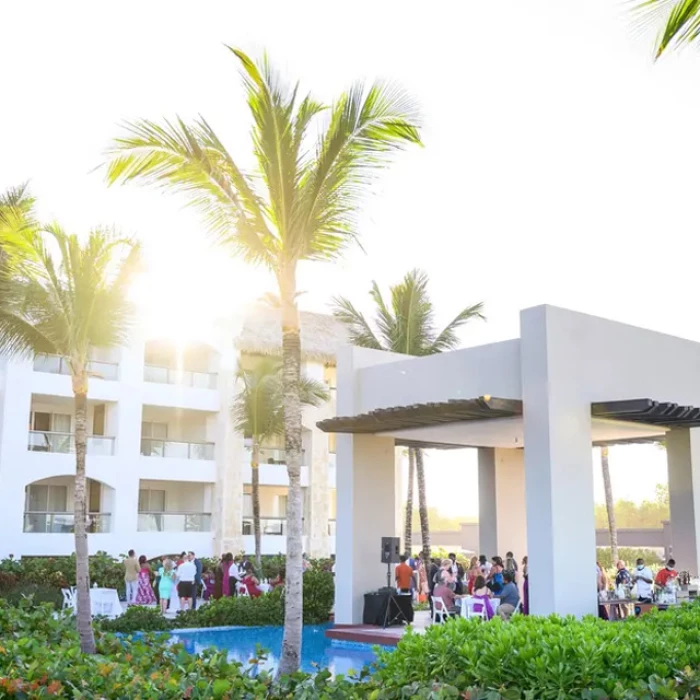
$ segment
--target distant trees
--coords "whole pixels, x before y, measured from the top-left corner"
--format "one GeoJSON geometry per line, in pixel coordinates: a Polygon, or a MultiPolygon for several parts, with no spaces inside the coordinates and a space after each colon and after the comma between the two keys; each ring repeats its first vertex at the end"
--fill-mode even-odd
{"type": "MultiPolygon", "coordinates": [[[[652,500],[646,500],[640,503],[636,503],[628,500],[616,500],[615,507],[616,524],[618,528],[660,528],[663,521],[670,519],[668,485],[659,483],[656,487],[656,498],[652,500]]],[[[595,504],[595,516],[596,528],[608,528],[607,510],[605,504],[595,504]]]]}

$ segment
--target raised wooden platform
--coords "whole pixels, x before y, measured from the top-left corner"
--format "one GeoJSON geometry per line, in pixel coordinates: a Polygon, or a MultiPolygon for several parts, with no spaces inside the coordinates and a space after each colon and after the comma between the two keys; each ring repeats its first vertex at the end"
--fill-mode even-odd
{"type": "Polygon", "coordinates": [[[375,645],[396,646],[403,635],[406,628],[402,626],[389,627],[385,629],[376,626],[364,625],[336,625],[325,632],[326,637],[331,639],[375,645]]]}

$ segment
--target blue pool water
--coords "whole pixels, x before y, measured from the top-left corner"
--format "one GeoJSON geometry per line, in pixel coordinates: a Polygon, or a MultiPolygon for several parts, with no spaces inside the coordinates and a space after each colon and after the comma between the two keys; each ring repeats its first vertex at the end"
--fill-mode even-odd
{"type": "MultiPolygon", "coordinates": [[[[281,649],[283,631],[281,627],[235,627],[178,631],[172,633],[171,639],[184,645],[186,650],[191,653],[200,653],[208,647],[214,647],[228,651],[228,659],[240,662],[246,666],[256,654],[256,646],[260,646],[267,651],[267,660],[259,667],[271,671],[277,670],[281,649]]],[[[327,667],[333,675],[347,675],[350,670],[359,672],[364,666],[376,661],[376,656],[372,647],[368,645],[331,641],[325,637],[326,625],[304,626],[302,648],[302,671],[314,672],[327,667]]]]}

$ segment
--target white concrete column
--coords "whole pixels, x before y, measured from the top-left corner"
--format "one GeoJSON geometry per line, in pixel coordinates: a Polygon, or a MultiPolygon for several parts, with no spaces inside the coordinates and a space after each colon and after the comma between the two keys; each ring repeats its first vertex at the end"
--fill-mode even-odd
{"type": "Polygon", "coordinates": [[[568,357],[572,341],[569,330],[557,317],[558,308],[538,307],[521,312],[521,365],[524,408],[524,428],[530,609],[533,614],[595,614],[597,607],[595,572],[595,541],[590,400],[583,396],[576,365],[568,357]],[[571,565],[572,557],[576,558],[576,566],[571,565]]]}
{"type": "Polygon", "coordinates": [[[243,503],[243,464],[245,457],[244,436],[234,430],[229,411],[235,395],[235,378],[237,370],[237,359],[232,344],[222,354],[218,378],[221,402],[218,419],[215,455],[217,470],[213,518],[213,550],[215,554],[230,552],[236,554],[244,550],[242,531],[243,503]]]}
{"type": "Polygon", "coordinates": [[[527,552],[527,523],[526,508],[524,451],[520,449],[495,449],[495,456],[497,529],[498,545],[496,552],[504,558],[507,551],[512,551],[519,562],[527,552]]]}
{"type": "Polygon", "coordinates": [[[698,575],[698,564],[700,560],[698,528],[700,520],[696,511],[700,496],[700,429],[679,428],[670,430],[666,437],[671,527],[672,557],[677,561],[677,569],[689,571],[693,577],[698,575]]]}
{"type": "Polygon", "coordinates": [[[478,448],[478,479],[479,501],[479,554],[483,554],[489,559],[498,552],[498,521],[497,512],[495,448],[478,448]]]}
{"type": "Polygon", "coordinates": [[[386,584],[386,565],[381,563],[381,537],[386,536],[399,536],[395,506],[396,478],[394,439],[369,435],[338,435],[337,448],[337,478],[338,488],[336,549],[337,555],[335,621],[339,624],[357,624],[362,622],[364,594],[378,589],[386,584]]]}

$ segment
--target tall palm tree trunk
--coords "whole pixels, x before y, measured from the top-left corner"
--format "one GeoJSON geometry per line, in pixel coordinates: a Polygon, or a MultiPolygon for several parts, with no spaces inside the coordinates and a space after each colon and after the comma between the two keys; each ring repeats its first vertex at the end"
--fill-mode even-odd
{"type": "Polygon", "coordinates": [[[409,448],[408,455],[409,459],[408,474],[408,485],[405,516],[404,543],[404,553],[410,554],[412,547],[412,529],[413,507],[413,493],[415,477],[415,448],[409,448]]]}
{"type": "Polygon", "coordinates": [[[608,459],[609,455],[607,446],[601,447],[601,464],[603,477],[608,524],[612,560],[613,564],[618,561],[619,557],[618,544],[618,536],[614,508],[613,494],[608,459]]]}
{"type": "Polygon", "coordinates": [[[281,270],[279,279],[282,310],[282,354],[284,426],[286,458],[289,481],[287,508],[287,531],[284,632],[281,657],[278,671],[280,675],[292,673],[298,670],[300,664],[303,613],[302,544],[303,519],[301,481],[301,450],[302,436],[300,384],[301,349],[299,317],[296,301],[296,281],[294,269],[281,270]]]}
{"type": "Polygon", "coordinates": [[[86,483],[87,411],[87,377],[73,377],[73,384],[75,408],[75,437],[76,469],[74,493],[74,525],[76,560],[77,614],[77,628],[80,640],[81,652],[88,654],[96,654],[96,649],[91,614],[89,561],[88,556],[86,483]]]}
{"type": "Polygon", "coordinates": [[[421,531],[422,547],[422,557],[427,570],[429,570],[430,554],[431,554],[430,533],[428,517],[426,490],[424,467],[423,452],[421,448],[415,448],[416,470],[419,500],[419,511],[421,531]]]}
{"type": "Polygon", "coordinates": [[[253,443],[251,460],[252,482],[252,495],[253,521],[255,548],[255,555],[257,572],[260,577],[262,570],[261,545],[260,499],[259,480],[259,455],[260,449],[258,440],[254,438],[253,443]]]}

